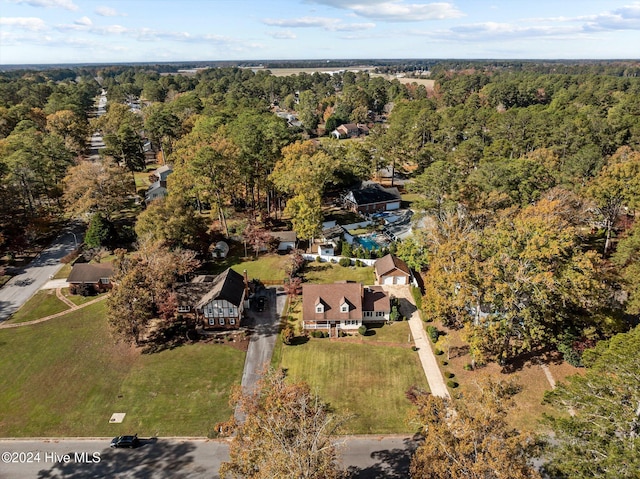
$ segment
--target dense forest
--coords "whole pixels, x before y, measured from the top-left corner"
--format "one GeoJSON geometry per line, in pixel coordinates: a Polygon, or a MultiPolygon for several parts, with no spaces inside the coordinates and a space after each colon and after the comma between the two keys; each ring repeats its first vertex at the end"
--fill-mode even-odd
{"type": "MultiPolygon", "coordinates": [[[[80,218],[89,224],[94,244],[115,248],[153,239],[174,252],[187,249],[204,256],[213,240],[238,232],[260,243],[260,233],[284,218],[304,241],[318,236],[326,197],[354,183],[375,178],[379,169],[389,167],[405,180],[415,214],[414,236],[391,246],[414,269],[421,272],[424,283],[423,317],[465,331],[475,367],[494,360],[504,365],[521,355],[557,348],[571,364],[583,365],[583,352],[597,344],[605,352],[610,339],[633,328],[640,314],[640,222],[635,221],[640,201],[640,67],[637,62],[488,62],[454,61],[371,62],[371,71],[272,75],[266,62],[260,70],[233,66],[204,69],[189,75],[147,65],[124,65],[4,72],[0,77],[0,252],[9,260],[67,219],[80,218]],[[175,168],[168,180],[169,197],[143,208],[132,175],[146,169],[143,145],[148,139],[158,156],[175,168]],[[347,141],[330,139],[329,132],[344,123],[369,124],[369,136],[347,141]],[[85,161],[87,139],[93,131],[101,131],[106,145],[100,162],[85,161]],[[378,74],[399,72],[433,80],[433,86],[401,81],[378,74]],[[94,119],[95,101],[102,89],[108,94],[107,113],[94,119]],[[291,125],[275,111],[294,113],[300,123],[291,125]],[[127,207],[137,213],[125,221],[120,212],[127,207]]],[[[554,460],[556,477],[591,477],[592,469],[565,464],[560,453],[554,460]]],[[[623,424],[612,433],[622,458],[638,442],[638,433],[622,432],[623,424]]],[[[638,391],[628,393],[629,411],[611,413],[634,415],[638,391]]],[[[552,401],[572,396],[563,389],[552,401]]],[[[586,365],[603,365],[587,355],[586,365]]],[[[630,475],[596,474],[600,477],[635,477],[630,475]]],[[[610,352],[613,361],[624,360],[610,352]]]]}

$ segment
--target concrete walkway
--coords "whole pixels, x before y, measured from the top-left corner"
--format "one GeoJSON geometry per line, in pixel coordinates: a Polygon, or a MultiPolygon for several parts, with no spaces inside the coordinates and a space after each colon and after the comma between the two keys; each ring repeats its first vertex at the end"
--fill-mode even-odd
{"type": "Polygon", "coordinates": [[[415,306],[415,302],[412,296],[409,286],[388,286],[386,285],[382,287],[389,293],[393,295],[397,298],[406,300],[412,308],[408,308],[406,303],[400,307],[402,313],[408,317],[410,313],[409,325],[414,341],[415,346],[419,349],[417,352],[428,382],[430,390],[433,395],[450,399],[450,395],[439,367],[429,339],[427,337],[419,312],[415,306]]]}

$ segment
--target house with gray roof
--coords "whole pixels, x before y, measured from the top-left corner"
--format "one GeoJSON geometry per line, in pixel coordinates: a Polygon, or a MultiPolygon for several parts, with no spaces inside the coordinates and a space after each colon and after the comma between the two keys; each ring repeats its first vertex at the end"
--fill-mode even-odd
{"type": "Polygon", "coordinates": [[[378,183],[370,182],[364,182],[361,187],[350,191],[346,194],[343,201],[344,207],[357,213],[364,213],[368,214],[399,209],[401,205],[401,196],[397,188],[385,188],[378,183]]]}
{"type": "Polygon", "coordinates": [[[71,294],[95,294],[107,291],[112,288],[112,284],[111,279],[114,273],[113,265],[110,263],[75,263],[67,279],[71,294]]]}

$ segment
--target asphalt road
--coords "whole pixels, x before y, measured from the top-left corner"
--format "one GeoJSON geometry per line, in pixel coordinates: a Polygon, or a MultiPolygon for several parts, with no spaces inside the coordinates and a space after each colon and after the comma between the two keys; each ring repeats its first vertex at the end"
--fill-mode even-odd
{"type": "MultiPolygon", "coordinates": [[[[135,449],[115,450],[108,447],[110,439],[29,441],[17,440],[0,440],[0,479],[87,479],[91,478],[146,479],[206,479],[219,478],[218,471],[222,462],[228,459],[228,446],[224,441],[199,439],[142,439],[142,445],[135,449]]],[[[353,479],[398,479],[408,477],[408,466],[415,444],[410,438],[365,436],[361,437],[347,437],[338,441],[344,467],[349,470],[353,479]]]]}
{"type": "Polygon", "coordinates": [[[15,276],[0,289],[0,322],[6,320],[14,313],[60,269],[62,265],[59,260],[74,250],[76,243],[76,238],[80,243],[82,233],[78,227],[69,227],[64,230],[52,243],[49,247],[44,250],[27,266],[22,269],[19,274],[15,276]],[[77,238],[73,237],[74,232],[77,238]]]}

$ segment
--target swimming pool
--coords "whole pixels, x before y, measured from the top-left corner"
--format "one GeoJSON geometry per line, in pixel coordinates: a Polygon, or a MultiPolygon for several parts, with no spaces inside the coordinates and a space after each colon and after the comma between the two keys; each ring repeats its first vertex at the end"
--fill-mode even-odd
{"type": "Polygon", "coordinates": [[[365,236],[360,236],[356,238],[357,242],[361,245],[368,250],[378,249],[389,244],[385,237],[374,232],[373,234],[365,236]],[[381,242],[377,241],[378,237],[379,238],[384,241],[381,242]]]}

